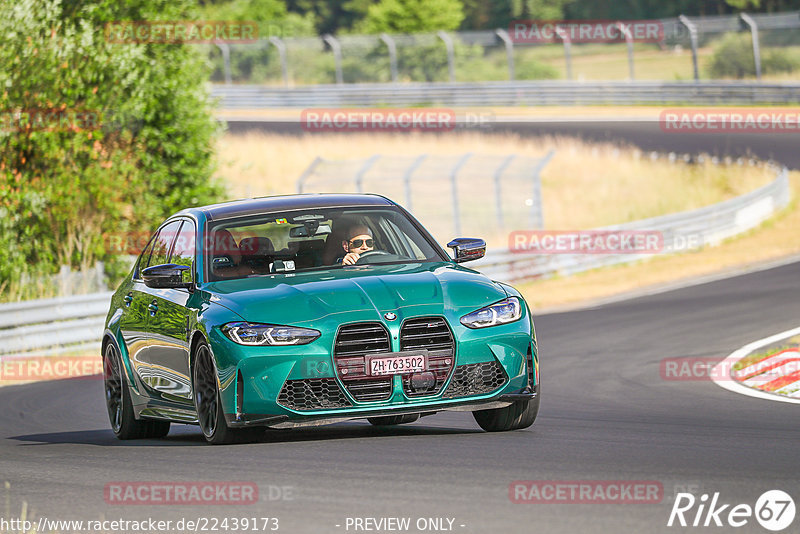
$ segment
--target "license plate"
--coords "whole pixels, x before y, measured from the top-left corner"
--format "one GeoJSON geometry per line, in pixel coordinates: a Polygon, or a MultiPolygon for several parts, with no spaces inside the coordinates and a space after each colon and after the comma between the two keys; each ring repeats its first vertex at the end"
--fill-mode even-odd
{"type": "Polygon", "coordinates": [[[424,353],[414,353],[387,357],[373,357],[368,360],[368,374],[372,376],[380,376],[421,372],[427,370],[427,359],[424,353]]]}

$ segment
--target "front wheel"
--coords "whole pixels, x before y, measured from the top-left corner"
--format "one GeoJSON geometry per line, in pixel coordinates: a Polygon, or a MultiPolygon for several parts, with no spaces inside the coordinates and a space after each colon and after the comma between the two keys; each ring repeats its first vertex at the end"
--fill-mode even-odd
{"type": "Polygon", "coordinates": [[[533,399],[529,400],[517,401],[506,407],[502,408],[483,410],[473,412],[473,416],[480,427],[487,432],[493,432],[517,430],[529,427],[533,424],[538,414],[540,401],[540,393],[533,399]]]}
{"type": "Polygon", "coordinates": [[[168,434],[171,422],[155,420],[137,420],[133,411],[130,393],[124,379],[120,358],[113,344],[108,342],[103,353],[104,385],[106,405],[112,429],[116,437],[121,440],[163,438],[168,434]]]}
{"type": "Polygon", "coordinates": [[[216,372],[211,351],[206,343],[201,343],[197,349],[194,367],[193,377],[195,404],[200,427],[207,442],[215,445],[237,443],[253,440],[265,430],[261,428],[233,429],[227,426],[220,398],[216,372]]]}

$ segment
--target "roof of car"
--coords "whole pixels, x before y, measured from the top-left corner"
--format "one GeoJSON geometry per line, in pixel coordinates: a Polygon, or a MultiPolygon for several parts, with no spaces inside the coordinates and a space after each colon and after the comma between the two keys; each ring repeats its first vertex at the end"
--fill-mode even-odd
{"type": "Polygon", "coordinates": [[[372,206],[382,206],[395,205],[392,201],[380,195],[368,194],[298,194],[290,195],[263,197],[238,200],[183,210],[180,214],[195,211],[202,211],[208,220],[217,220],[256,214],[287,210],[339,207],[372,206]]]}

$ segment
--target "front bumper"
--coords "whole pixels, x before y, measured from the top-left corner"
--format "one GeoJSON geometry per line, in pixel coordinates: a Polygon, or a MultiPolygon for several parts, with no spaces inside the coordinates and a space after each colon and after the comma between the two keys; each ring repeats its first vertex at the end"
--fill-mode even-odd
{"type": "Polygon", "coordinates": [[[498,394],[490,398],[479,400],[470,399],[456,401],[444,404],[387,407],[370,409],[350,414],[323,416],[307,416],[300,419],[292,419],[287,415],[226,414],[226,419],[229,426],[233,428],[266,427],[278,429],[319,426],[372,417],[393,416],[411,414],[431,415],[439,411],[474,411],[501,408],[507,407],[515,402],[535,400],[538,395],[538,385],[531,388],[525,388],[523,392],[498,394]]]}
{"type": "MultiPolygon", "coordinates": [[[[289,347],[247,347],[234,344],[218,331],[210,332],[212,350],[217,362],[223,411],[230,427],[265,426],[279,428],[320,425],[360,418],[444,411],[470,411],[505,407],[515,400],[524,400],[517,395],[535,395],[538,385],[538,360],[531,322],[526,318],[521,321],[481,330],[470,330],[449,321],[455,343],[452,366],[446,380],[433,394],[411,395],[401,374],[393,376],[387,394],[380,399],[366,401],[354,394],[352,382],[343,381],[332,358],[334,337],[320,339],[308,345],[289,347]]],[[[393,352],[400,350],[390,324],[393,352]]]]}

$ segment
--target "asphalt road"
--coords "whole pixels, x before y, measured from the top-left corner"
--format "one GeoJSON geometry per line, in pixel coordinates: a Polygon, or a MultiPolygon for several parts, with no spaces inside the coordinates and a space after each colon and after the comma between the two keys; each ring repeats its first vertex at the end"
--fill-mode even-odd
{"type": "Polygon", "coordinates": [[[658,367],[663,358],[680,356],[723,357],[748,341],[796,326],[800,311],[800,262],[766,271],[582,311],[538,317],[544,387],[541,415],[531,430],[493,434],[480,432],[469,413],[442,413],[403,428],[380,429],[358,422],[314,429],[268,432],[259,443],[222,447],[205,446],[196,427],[178,427],[163,441],[117,442],[107,425],[100,380],[72,380],[0,388],[0,480],[10,481],[11,516],[27,501],[29,513],[53,519],[144,518],[176,519],[209,516],[279,517],[282,532],[345,532],[346,517],[450,517],[457,532],[665,532],[675,487],[694,486],[704,492],[720,492],[724,502],[753,504],[762,491],[780,489],[800,498],[797,407],[738,395],[705,381],[664,381],[658,367]],[[258,484],[263,502],[241,507],[153,506],[108,506],[104,501],[104,486],[114,481],[251,481],[258,484]],[[660,480],[666,493],[661,504],[512,504],[507,491],[514,480],[596,480],[660,480]],[[291,500],[269,500],[270,487],[291,487],[291,500]]]}
{"type": "MultiPolygon", "coordinates": [[[[797,326],[800,315],[800,262],[761,272],[585,310],[538,316],[544,398],[539,418],[530,430],[496,434],[482,433],[468,413],[440,413],[404,427],[383,430],[358,421],[314,429],[267,432],[259,443],[224,447],[207,447],[196,427],[174,425],[169,437],[158,441],[118,442],[110,431],[104,407],[101,379],[82,379],[0,388],[0,495],[0,518],[19,518],[25,501],[27,517],[67,520],[228,517],[279,517],[281,532],[346,532],[347,518],[384,517],[451,518],[455,532],[662,532],[693,529],[666,528],[674,492],[688,487],[695,494],[720,492],[720,502],[753,504],[765,490],[781,489],[800,500],[800,431],[796,406],[736,395],[708,381],[666,381],[659,373],[662,358],[689,356],[721,358],[750,341],[797,326]],[[104,499],[105,484],[125,481],[247,481],[259,485],[261,502],[247,506],[109,506],[104,499]],[[664,499],[658,504],[513,504],[509,498],[509,485],[515,480],[651,480],[663,483],[664,499]]],[[[762,145],[759,137],[751,146],[796,168],[800,162],[795,147],[762,145]]],[[[680,149],[711,140],[683,140],[662,135],[658,150],[697,151],[680,149]]],[[[616,126],[613,136],[638,141],[646,150],[650,139],[639,130],[616,126]]],[[[603,125],[582,130],[586,136],[605,136],[603,125]]],[[[766,532],[751,518],[742,531],[766,532]]],[[[722,144],[720,150],[735,154],[735,146],[722,144]]]]}
{"type": "MultiPolygon", "coordinates": [[[[694,154],[705,152],[712,156],[750,157],[755,156],[764,160],[776,160],[792,169],[800,169],[800,152],[796,133],[765,132],[761,133],[710,133],[663,132],[657,120],[628,120],[609,121],[601,119],[588,120],[576,118],[566,121],[547,120],[543,121],[527,120],[487,122],[477,130],[489,132],[512,132],[522,136],[551,135],[577,136],[592,141],[619,141],[629,143],[648,151],[656,151],[662,153],[694,154]]],[[[255,131],[300,135],[305,133],[298,121],[239,121],[229,120],[226,125],[232,133],[255,131]]]]}

